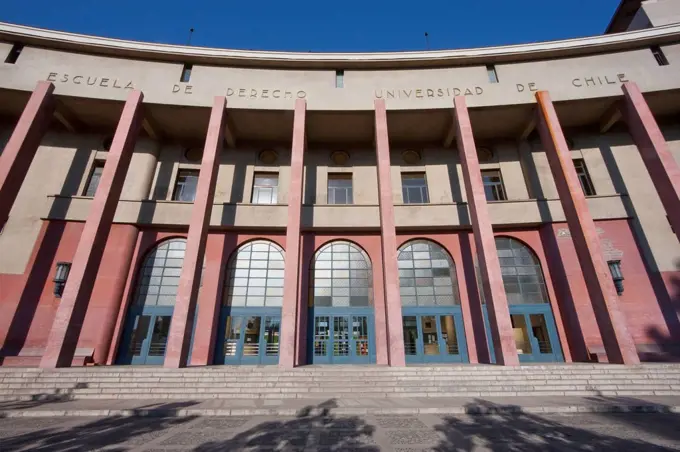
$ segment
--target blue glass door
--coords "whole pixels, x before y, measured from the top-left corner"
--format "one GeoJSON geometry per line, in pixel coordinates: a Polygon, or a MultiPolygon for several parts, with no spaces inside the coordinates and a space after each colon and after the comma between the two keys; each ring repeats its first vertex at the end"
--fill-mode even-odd
{"type": "Polygon", "coordinates": [[[164,360],[168,336],[174,307],[148,307],[143,309],[134,309],[129,313],[122,344],[117,363],[122,364],[149,365],[162,365],[164,360]]]}
{"type": "Polygon", "coordinates": [[[224,308],[221,315],[215,358],[215,363],[253,365],[278,363],[281,314],[280,309],[250,309],[224,308]]]}
{"type": "Polygon", "coordinates": [[[451,308],[424,308],[403,308],[403,332],[406,361],[412,363],[439,362],[468,362],[468,357],[460,308],[452,310],[451,308]]]}
{"type": "Polygon", "coordinates": [[[358,364],[375,362],[374,334],[373,316],[372,309],[353,308],[349,309],[327,308],[311,308],[309,317],[311,325],[309,329],[309,362],[316,364],[358,364]]]}
{"type": "MultiPolygon", "coordinates": [[[[550,304],[540,304],[511,305],[509,309],[516,346],[520,362],[560,362],[564,361],[556,330],[554,319],[550,304]]],[[[490,332],[490,327],[486,305],[483,308],[485,325],[492,363],[496,363],[495,352],[490,332]]]]}

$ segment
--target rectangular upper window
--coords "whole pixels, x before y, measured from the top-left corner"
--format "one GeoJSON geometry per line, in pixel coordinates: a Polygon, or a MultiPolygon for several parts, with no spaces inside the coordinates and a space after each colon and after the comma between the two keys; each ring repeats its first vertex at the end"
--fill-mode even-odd
{"type": "Polygon", "coordinates": [[[573,161],[576,172],[583,191],[586,196],[595,196],[596,194],[593,184],[588,172],[587,168],[583,159],[574,159],[573,161]]]}
{"type": "Polygon", "coordinates": [[[497,83],[499,82],[496,70],[495,65],[486,65],[488,76],[490,83],[497,83]]]}
{"type": "Polygon", "coordinates": [[[429,197],[425,173],[402,173],[401,177],[402,179],[402,188],[403,202],[406,204],[420,204],[429,203],[429,197]]]}
{"type": "Polygon", "coordinates": [[[192,202],[195,200],[196,192],[199,176],[199,170],[185,169],[180,169],[178,172],[172,199],[176,201],[192,202]]]}
{"type": "Polygon", "coordinates": [[[24,47],[24,45],[19,43],[15,43],[11,49],[5,60],[5,63],[10,64],[15,64],[17,61],[24,47]]]}
{"type": "Polygon", "coordinates": [[[252,195],[251,199],[251,203],[256,204],[277,204],[278,194],[278,173],[255,173],[254,178],[252,195]]]}
{"type": "Polygon", "coordinates": [[[498,201],[507,200],[507,199],[503,183],[500,170],[482,170],[481,174],[487,201],[498,201]]]}
{"type": "Polygon", "coordinates": [[[669,63],[665,55],[662,50],[659,46],[651,46],[650,49],[657,62],[659,66],[664,66],[669,65],[669,63]]]}
{"type": "Polygon", "coordinates": [[[94,197],[97,189],[100,182],[101,176],[103,172],[105,161],[103,160],[95,160],[85,189],[83,195],[83,196],[94,197]]]}
{"type": "Polygon", "coordinates": [[[184,64],[181,75],[180,80],[180,82],[186,83],[190,81],[193,66],[194,65],[186,63],[188,64],[184,64]]]}
{"type": "Polygon", "coordinates": [[[344,70],[338,70],[336,71],[335,80],[335,87],[338,88],[343,88],[344,86],[344,70]]]}
{"type": "Polygon", "coordinates": [[[353,204],[353,199],[352,174],[337,173],[328,175],[328,191],[327,204],[353,204]]]}

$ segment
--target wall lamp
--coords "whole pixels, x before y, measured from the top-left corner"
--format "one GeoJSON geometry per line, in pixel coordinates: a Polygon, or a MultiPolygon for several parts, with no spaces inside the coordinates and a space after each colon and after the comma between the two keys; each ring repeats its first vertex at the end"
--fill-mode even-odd
{"type": "Polygon", "coordinates": [[[54,280],[53,280],[55,284],[54,289],[54,294],[56,298],[61,298],[71,267],[71,263],[67,262],[58,262],[56,265],[56,270],[54,280]]]}
{"type": "Polygon", "coordinates": [[[609,269],[618,295],[621,295],[624,291],[623,281],[624,279],[621,269],[621,260],[615,260],[613,261],[608,261],[609,269]]]}

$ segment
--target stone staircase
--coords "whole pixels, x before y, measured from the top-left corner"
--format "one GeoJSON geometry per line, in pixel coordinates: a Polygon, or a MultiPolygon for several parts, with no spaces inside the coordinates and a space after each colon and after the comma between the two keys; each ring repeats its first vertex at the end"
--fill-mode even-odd
{"type": "Polygon", "coordinates": [[[556,364],[552,365],[530,365],[514,368],[486,365],[415,366],[400,368],[372,366],[309,366],[284,371],[274,366],[223,366],[170,369],[155,367],[87,367],[46,370],[31,368],[0,368],[0,401],[110,399],[175,399],[194,400],[217,399],[357,399],[479,397],[566,396],[680,396],[680,364],[645,364],[637,366],[626,366],[603,364],[556,364]]]}

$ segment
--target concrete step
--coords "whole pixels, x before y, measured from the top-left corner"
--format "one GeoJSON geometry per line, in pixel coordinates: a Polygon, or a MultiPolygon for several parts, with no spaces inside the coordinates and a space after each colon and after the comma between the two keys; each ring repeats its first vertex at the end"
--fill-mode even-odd
{"type": "Polygon", "coordinates": [[[646,379],[624,380],[605,379],[577,380],[568,379],[540,380],[513,379],[503,380],[466,380],[462,381],[442,380],[424,380],[394,381],[326,381],[304,382],[251,382],[247,381],[237,382],[202,382],[168,381],[164,380],[153,382],[132,381],[128,382],[103,382],[98,380],[79,382],[24,382],[0,383],[0,390],[25,389],[46,389],[98,388],[116,390],[127,388],[212,388],[229,387],[245,391],[263,388],[301,388],[334,387],[360,388],[365,387],[421,387],[425,385],[432,387],[456,386],[461,387],[477,386],[494,387],[499,386],[530,385],[535,387],[561,385],[620,386],[633,386],[637,385],[650,386],[680,387],[680,379],[646,379]]]}

